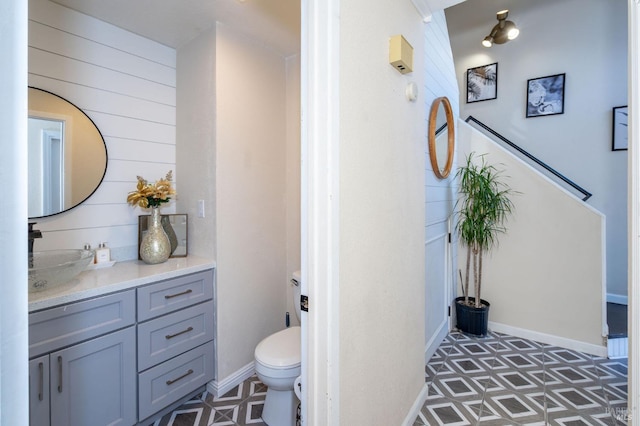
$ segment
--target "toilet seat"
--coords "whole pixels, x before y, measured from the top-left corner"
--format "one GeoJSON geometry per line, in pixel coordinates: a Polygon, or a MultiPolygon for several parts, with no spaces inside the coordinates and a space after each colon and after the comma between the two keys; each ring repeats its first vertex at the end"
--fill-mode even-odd
{"type": "Polygon", "coordinates": [[[262,340],[257,346],[255,350],[255,358],[257,362],[266,367],[274,369],[288,369],[299,366],[301,361],[301,355],[300,350],[301,346],[300,329],[299,325],[285,329],[271,335],[262,340]]]}

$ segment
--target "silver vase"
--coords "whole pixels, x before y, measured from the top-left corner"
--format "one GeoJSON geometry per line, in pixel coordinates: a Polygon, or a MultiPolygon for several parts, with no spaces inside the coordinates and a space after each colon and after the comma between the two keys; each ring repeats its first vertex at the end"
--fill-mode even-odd
{"type": "Polygon", "coordinates": [[[142,239],[139,252],[142,260],[148,264],[156,264],[165,262],[169,257],[171,253],[171,245],[168,237],[163,228],[161,221],[161,216],[158,207],[151,207],[151,215],[148,221],[148,228],[142,239]]]}

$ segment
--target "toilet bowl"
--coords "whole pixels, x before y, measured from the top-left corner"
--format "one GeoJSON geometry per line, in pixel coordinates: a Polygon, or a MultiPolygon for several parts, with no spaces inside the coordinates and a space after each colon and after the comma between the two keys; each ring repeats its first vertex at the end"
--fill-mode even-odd
{"type": "MultiPolygon", "coordinates": [[[[294,391],[294,383],[301,373],[301,335],[299,326],[293,326],[277,332],[265,338],[255,348],[255,368],[257,376],[268,388],[262,414],[263,421],[270,426],[294,426],[295,422],[298,399],[294,391]]],[[[294,290],[294,302],[298,319],[300,316],[299,308],[300,292],[300,277],[299,272],[293,274],[294,290]]]]}

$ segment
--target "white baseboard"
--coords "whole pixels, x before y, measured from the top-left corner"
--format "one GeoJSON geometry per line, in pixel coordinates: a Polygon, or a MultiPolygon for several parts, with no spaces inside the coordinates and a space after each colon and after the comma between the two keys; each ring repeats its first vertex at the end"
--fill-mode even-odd
{"type": "MultiPolygon", "coordinates": [[[[427,398],[428,394],[428,385],[425,383],[422,388],[405,419],[402,424],[402,426],[414,426],[416,418],[420,415],[422,408],[427,398]]],[[[425,424],[427,424],[426,419],[421,419],[425,421],[425,424]]]]}
{"type": "Polygon", "coordinates": [[[445,319],[438,330],[425,345],[425,365],[429,361],[435,352],[449,332],[448,325],[448,319],[445,319]]]}
{"type": "Polygon", "coordinates": [[[608,358],[613,359],[628,358],[628,338],[626,337],[624,338],[612,338],[608,339],[608,358]]]}
{"type": "Polygon", "coordinates": [[[607,357],[607,346],[601,345],[593,344],[553,335],[515,327],[489,321],[488,328],[493,331],[540,342],[586,353],[602,357],[607,357]]]}
{"type": "Polygon", "coordinates": [[[251,362],[222,380],[212,381],[207,384],[207,391],[216,397],[220,397],[250,377],[255,373],[255,366],[254,362],[251,362]]]}
{"type": "Polygon", "coordinates": [[[628,305],[628,296],[626,295],[622,295],[610,293],[607,293],[607,302],[610,303],[620,304],[624,305],[628,305]]]}

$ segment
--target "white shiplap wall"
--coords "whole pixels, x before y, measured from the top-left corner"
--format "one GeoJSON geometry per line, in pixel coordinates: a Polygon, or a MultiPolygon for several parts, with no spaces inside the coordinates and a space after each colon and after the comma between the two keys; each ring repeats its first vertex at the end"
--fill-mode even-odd
{"type": "MultiPolygon", "coordinates": [[[[455,244],[448,244],[448,227],[455,200],[454,169],[447,179],[441,180],[436,177],[431,167],[427,142],[427,135],[425,135],[425,154],[426,158],[425,185],[426,215],[425,219],[426,291],[426,299],[425,336],[426,340],[425,357],[429,359],[445,335],[449,331],[446,310],[452,299],[451,290],[444,285],[447,281],[452,281],[452,287],[457,282],[455,273],[456,257],[455,244]]],[[[434,99],[445,95],[450,100],[456,122],[459,115],[459,93],[444,11],[433,13],[431,22],[427,23],[425,29],[425,47],[426,75],[424,87],[427,116],[434,99]]]]}
{"type": "MultiPolygon", "coordinates": [[[[112,249],[112,257],[121,260],[137,258],[137,216],[148,212],[125,204],[127,193],[135,188],[137,174],[152,182],[163,177],[168,170],[173,170],[176,181],[178,176],[175,168],[176,130],[176,54],[175,50],[111,25],[45,0],[29,0],[29,85],[47,90],[65,98],[80,108],[94,121],[104,137],[108,154],[108,166],[104,180],[95,193],[81,205],[65,213],[37,220],[37,228],[43,230],[43,238],[36,241],[36,250],[82,247],[85,242],[94,246],[105,240],[112,249]]],[[[162,210],[168,214],[174,211],[173,202],[162,210]]]]}

